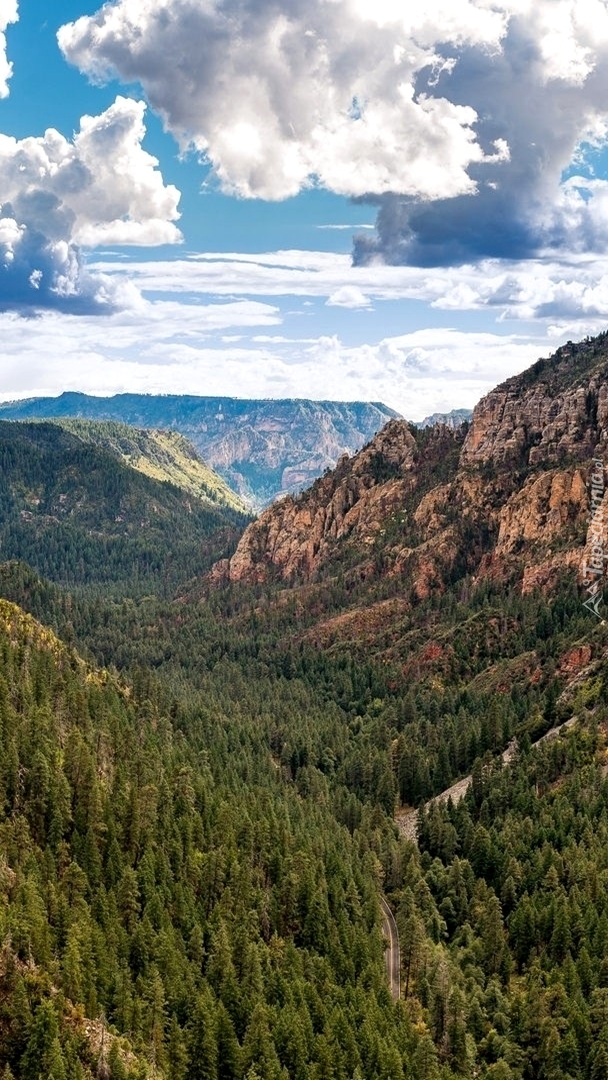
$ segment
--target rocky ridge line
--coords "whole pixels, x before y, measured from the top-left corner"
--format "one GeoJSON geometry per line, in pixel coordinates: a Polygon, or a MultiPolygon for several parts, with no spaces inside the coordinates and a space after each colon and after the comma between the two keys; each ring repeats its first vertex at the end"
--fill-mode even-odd
{"type": "Polygon", "coordinates": [[[342,458],[335,469],[298,497],[288,497],[268,509],[246,530],[232,559],[214,567],[211,582],[315,582],[346,556],[346,566],[358,565],[360,579],[380,574],[402,576],[419,600],[444,587],[446,579],[469,574],[478,579],[520,573],[523,591],[552,588],[561,572],[578,572],[588,540],[589,471],[594,455],[605,456],[608,439],[608,336],[561,348],[555,355],[496,388],[477,405],[467,434],[439,426],[420,433],[403,421],[393,420],[354,458],[342,458]]]}

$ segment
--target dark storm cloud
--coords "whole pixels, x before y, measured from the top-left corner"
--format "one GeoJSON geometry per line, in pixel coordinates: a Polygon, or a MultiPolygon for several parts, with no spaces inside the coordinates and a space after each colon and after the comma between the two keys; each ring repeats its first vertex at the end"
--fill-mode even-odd
{"type": "MultiPolygon", "coordinates": [[[[433,86],[419,78],[416,92],[441,93],[454,102],[472,105],[479,119],[474,126],[483,149],[501,138],[509,147],[509,159],[470,168],[468,173],[477,182],[477,194],[426,202],[388,194],[368,200],[378,206],[377,235],[357,237],[353,259],[359,264],[380,260],[394,264],[426,266],[458,264],[487,257],[517,259],[532,257],[545,250],[604,251],[607,237],[603,184],[596,182],[560,183],[580,141],[605,138],[608,95],[608,65],[605,39],[582,46],[572,27],[555,41],[553,61],[541,41],[534,38],[535,23],[528,17],[513,16],[499,53],[464,49],[452,69],[444,71],[433,86]]],[[[561,5],[554,3],[554,18],[561,5]]]]}

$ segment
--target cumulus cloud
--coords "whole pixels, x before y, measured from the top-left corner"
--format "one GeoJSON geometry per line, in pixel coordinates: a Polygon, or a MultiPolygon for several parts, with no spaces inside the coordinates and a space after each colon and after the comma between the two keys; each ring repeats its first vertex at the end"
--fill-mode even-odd
{"type": "Polygon", "coordinates": [[[354,309],[366,309],[370,307],[370,300],[362,291],[359,287],[352,285],[343,285],[330,295],[326,302],[328,306],[333,306],[354,309]]]}
{"type": "Polygon", "coordinates": [[[584,144],[604,143],[608,127],[608,5],[605,0],[435,0],[420,4],[398,4],[393,0],[211,0],[116,0],[59,30],[59,43],[67,58],[93,77],[139,81],[182,147],[193,146],[206,157],[225,191],[247,197],[284,198],[314,183],[344,195],[367,198],[379,204],[377,236],[357,237],[354,260],[423,265],[455,264],[488,256],[516,258],[573,244],[576,250],[599,250],[607,239],[603,190],[588,184],[584,192],[560,186],[561,177],[584,144]]]}
{"type": "Polygon", "coordinates": [[[175,187],[165,185],[156,160],[141,147],[144,134],[144,103],[120,97],[99,117],[83,116],[79,131],[70,142],[54,129],[47,130],[43,136],[18,140],[0,133],[0,307],[29,309],[49,306],[70,311],[107,310],[136,298],[136,290],[127,283],[116,283],[106,275],[86,271],[80,253],[81,246],[93,246],[103,243],[152,245],[179,241],[181,235],[175,225],[179,193],[175,187]]]}
{"type": "Polygon", "coordinates": [[[12,65],[8,59],[7,52],[6,31],[8,26],[12,23],[18,21],[18,7],[17,0],[0,0],[0,99],[8,96],[9,92],[8,81],[12,74],[12,65]]]}
{"type": "Polygon", "coordinates": [[[395,191],[435,199],[476,190],[468,168],[509,156],[503,142],[482,147],[473,130],[478,116],[467,102],[456,102],[435,89],[419,94],[415,81],[426,71],[429,88],[453,63],[436,49],[439,42],[457,51],[467,46],[483,53],[498,49],[506,24],[504,14],[485,0],[429,0],[424,4],[397,5],[391,0],[292,0],[289,4],[268,0],[120,0],[59,29],[58,41],[66,57],[96,80],[119,75],[120,79],[142,83],[149,100],[184,147],[191,145],[207,157],[225,191],[246,197],[283,199],[314,183],[348,196],[395,191]]]}
{"type": "MultiPolygon", "coordinates": [[[[477,112],[476,132],[482,146],[501,138],[509,146],[509,158],[486,166],[483,173],[473,164],[469,174],[478,181],[474,198],[458,196],[432,202],[414,201],[394,193],[378,198],[377,237],[357,237],[354,260],[361,263],[380,258],[387,263],[425,266],[455,264],[488,256],[513,259],[560,251],[604,251],[608,237],[608,185],[594,178],[588,169],[564,182],[563,177],[575,161],[584,168],[585,152],[606,144],[608,113],[608,6],[604,0],[511,0],[507,30],[496,53],[464,49],[450,72],[440,72],[434,92],[448,94],[455,103],[466,103],[477,112]]],[[[422,73],[417,84],[420,94],[425,91],[426,75],[422,73]]]]}
{"type": "MultiPolygon", "coordinates": [[[[100,394],[123,392],[222,394],[237,392],[244,397],[296,397],[344,400],[382,400],[415,421],[434,411],[447,411],[455,407],[471,407],[499,380],[524,368],[546,350],[546,341],[441,329],[421,331],[368,344],[347,345],[336,335],[296,341],[284,335],[257,334],[252,338],[232,334],[207,337],[197,329],[196,311],[184,312],[183,306],[158,302],[136,315],[115,314],[108,317],[108,339],[112,345],[100,347],[98,321],[92,318],[68,319],[53,311],[27,323],[13,315],[0,313],[0,333],[3,343],[3,377],[0,397],[11,398],[57,393],[71,389],[100,394]]],[[[202,315],[202,326],[209,328],[233,317],[234,324],[270,325],[276,313],[260,310],[209,312],[202,315]]]]}

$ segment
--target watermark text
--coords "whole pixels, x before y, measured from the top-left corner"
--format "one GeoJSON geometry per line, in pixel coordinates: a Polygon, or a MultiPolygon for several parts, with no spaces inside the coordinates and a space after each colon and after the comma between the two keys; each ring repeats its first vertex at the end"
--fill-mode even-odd
{"type": "Polygon", "coordinates": [[[603,502],[605,490],[604,473],[604,464],[601,458],[593,458],[590,482],[590,509],[589,530],[587,538],[590,542],[586,549],[582,569],[582,583],[587,596],[582,605],[601,620],[602,615],[599,609],[603,599],[603,585],[606,559],[608,555],[604,517],[603,502]]]}

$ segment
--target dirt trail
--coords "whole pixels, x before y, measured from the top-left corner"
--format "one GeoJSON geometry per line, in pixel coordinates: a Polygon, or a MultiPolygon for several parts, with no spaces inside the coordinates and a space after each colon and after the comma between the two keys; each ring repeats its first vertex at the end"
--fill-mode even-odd
{"type": "MultiPolygon", "coordinates": [[[[451,799],[455,805],[464,797],[472,782],[472,778],[469,774],[424,804],[426,810],[433,802],[446,803],[451,799]]],[[[402,835],[413,842],[417,842],[417,831],[418,809],[402,809],[397,812],[395,820],[402,835]]],[[[557,727],[553,728],[534,743],[532,747],[538,746],[541,742],[553,739],[563,730],[570,728],[577,721],[578,717],[572,717],[557,727]]],[[[503,763],[508,764],[512,761],[517,751],[517,743],[514,739],[502,754],[503,763]]]]}

